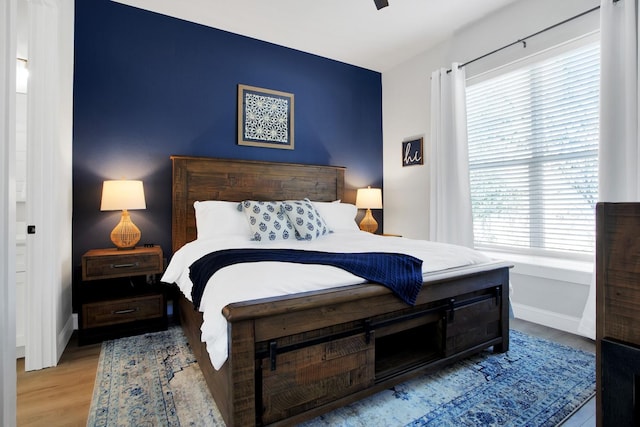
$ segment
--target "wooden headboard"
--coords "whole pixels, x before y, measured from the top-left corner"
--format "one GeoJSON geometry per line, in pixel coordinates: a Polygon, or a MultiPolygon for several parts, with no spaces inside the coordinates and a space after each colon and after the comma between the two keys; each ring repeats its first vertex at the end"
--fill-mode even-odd
{"type": "Polygon", "coordinates": [[[196,239],[197,232],[193,205],[195,201],[212,200],[234,201],[251,200],[293,200],[307,197],[314,201],[332,201],[344,198],[344,167],[311,165],[271,162],[197,157],[171,156],[173,167],[172,212],[172,248],[174,252],[185,244],[196,239]]]}

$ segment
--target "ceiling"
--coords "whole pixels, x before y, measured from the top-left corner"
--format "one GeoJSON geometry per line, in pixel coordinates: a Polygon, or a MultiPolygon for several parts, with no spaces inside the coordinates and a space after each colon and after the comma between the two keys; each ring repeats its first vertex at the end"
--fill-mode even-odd
{"type": "Polygon", "coordinates": [[[389,0],[389,6],[377,11],[373,0],[212,0],[112,0],[122,3],[174,17],[314,54],[376,71],[383,72],[437,45],[462,28],[490,13],[517,0],[389,0]]]}

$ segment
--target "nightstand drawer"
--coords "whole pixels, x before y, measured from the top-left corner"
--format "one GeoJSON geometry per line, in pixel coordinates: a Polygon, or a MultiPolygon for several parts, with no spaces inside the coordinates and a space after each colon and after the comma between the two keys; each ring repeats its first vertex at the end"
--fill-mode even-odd
{"type": "Polygon", "coordinates": [[[161,274],[163,270],[163,265],[162,252],[159,246],[151,248],[137,248],[131,251],[118,251],[113,249],[97,250],[90,251],[85,254],[82,259],[82,266],[83,280],[92,280],[151,274],[161,274]]]}
{"type": "Polygon", "coordinates": [[[83,312],[83,328],[89,328],[112,325],[134,321],[164,317],[164,296],[161,294],[142,296],[124,299],[84,304],[82,308],[83,312]]]}

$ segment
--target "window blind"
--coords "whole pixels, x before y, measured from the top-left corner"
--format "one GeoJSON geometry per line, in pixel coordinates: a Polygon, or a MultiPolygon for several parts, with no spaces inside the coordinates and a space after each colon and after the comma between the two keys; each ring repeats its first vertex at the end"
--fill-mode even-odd
{"type": "Polygon", "coordinates": [[[576,253],[593,253],[595,238],[595,209],[598,187],[599,91],[600,59],[599,44],[592,44],[531,65],[467,88],[467,111],[471,192],[476,247],[576,253]]]}

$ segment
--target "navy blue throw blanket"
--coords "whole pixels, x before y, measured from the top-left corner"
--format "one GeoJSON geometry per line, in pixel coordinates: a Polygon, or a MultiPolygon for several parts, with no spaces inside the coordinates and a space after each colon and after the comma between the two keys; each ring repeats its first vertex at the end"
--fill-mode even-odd
{"type": "Polygon", "coordinates": [[[295,263],[328,265],[338,267],[371,282],[383,285],[390,289],[407,304],[414,305],[418,294],[422,286],[422,260],[409,255],[394,253],[368,252],[364,253],[334,253],[314,251],[282,249],[230,249],[209,253],[190,265],[190,277],[193,284],[192,293],[192,300],[195,307],[199,308],[202,296],[207,283],[213,274],[221,268],[238,263],[269,261],[291,262],[295,263]]]}

